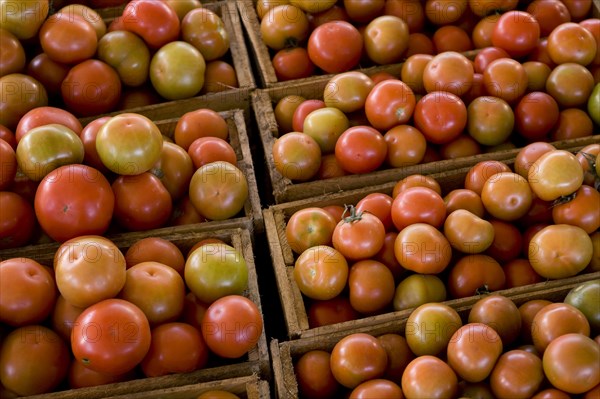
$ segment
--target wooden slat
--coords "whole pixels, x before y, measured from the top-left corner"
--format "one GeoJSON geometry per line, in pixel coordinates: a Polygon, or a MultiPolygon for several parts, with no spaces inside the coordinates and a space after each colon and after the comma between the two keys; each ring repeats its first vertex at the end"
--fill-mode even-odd
{"type": "MultiPolygon", "coordinates": [[[[271,378],[270,362],[265,330],[264,327],[256,347],[249,351],[248,355],[238,359],[229,360],[212,358],[211,362],[207,368],[189,373],[178,374],[149,378],[142,378],[122,383],[108,384],[101,386],[60,391],[32,397],[38,399],[72,399],[79,398],[91,399],[122,395],[130,395],[137,392],[143,392],[227,379],[237,377],[244,377],[254,375],[267,380],[271,378]]],[[[218,238],[240,251],[245,259],[248,269],[248,288],[243,294],[254,302],[262,313],[261,298],[258,285],[258,280],[251,237],[249,231],[238,228],[208,232],[189,232],[185,234],[177,233],[160,237],[174,243],[181,250],[183,254],[187,254],[190,248],[199,241],[208,238],[218,238]]],[[[138,240],[148,235],[128,235],[115,243],[123,253],[138,240]]],[[[54,251],[49,252],[40,252],[32,258],[45,265],[52,266],[54,251]]]]}
{"type": "MultiPolygon", "coordinates": [[[[406,311],[396,315],[393,319],[386,320],[370,319],[369,325],[332,331],[325,335],[311,336],[289,341],[279,342],[273,339],[270,344],[275,392],[279,399],[299,397],[298,385],[293,366],[300,356],[312,350],[322,350],[330,352],[336,344],[344,337],[354,333],[366,333],[376,336],[391,333],[404,335],[406,324],[410,311],[406,311]]],[[[584,275],[561,281],[551,281],[539,284],[533,289],[518,289],[495,292],[509,298],[518,306],[530,300],[539,299],[545,299],[554,302],[563,301],[569,291],[584,282],[600,278],[600,271],[592,274],[584,275]]],[[[480,296],[468,301],[455,301],[445,302],[459,313],[464,323],[467,323],[468,313],[476,301],[485,296],[480,296]]]]}
{"type": "MultiPolygon", "coordinates": [[[[333,205],[355,204],[366,195],[379,192],[391,195],[397,180],[388,183],[365,187],[358,189],[328,194],[281,204],[274,205],[263,211],[267,237],[288,334],[291,339],[322,336],[349,329],[369,329],[371,324],[376,322],[383,326],[385,322],[393,323],[397,319],[406,315],[406,311],[392,312],[328,326],[309,328],[307,312],[303,298],[292,274],[296,257],[288,243],[285,232],[285,226],[292,214],[299,210],[309,207],[321,207],[333,205]]],[[[459,169],[431,174],[441,186],[444,196],[451,190],[464,187],[464,179],[471,167],[467,167],[459,169]]],[[[544,288],[548,283],[543,283],[518,288],[499,291],[505,293],[515,293],[523,291],[527,292],[544,288]]],[[[449,303],[462,304],[469,304],[476,300],[476,296],[454,300],[449,303]]],[[[585,280],[589,278],[589,274],[574,277],[574,281],[585,280]]],[[[514,163],[514,158],[502,162],[512,167],[514,163]]],[[[568,150],[575,152],[582,147],[576,147],[568,150]]]]}

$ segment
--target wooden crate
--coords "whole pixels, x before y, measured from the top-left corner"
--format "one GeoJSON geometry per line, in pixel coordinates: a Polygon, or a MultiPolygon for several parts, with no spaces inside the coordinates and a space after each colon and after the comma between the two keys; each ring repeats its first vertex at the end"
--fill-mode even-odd
{"type": "MultiPolygon", "coordinates": [[[[112,239],[126,239],[131,233],[134,237],[143,234],[149,236],[179,234],[202,231],[210,232],[215,230],[229,228],[243,228],[253,232],[263,232],[264,226],[261,204],[252,158],[243,109],[235,109],[219,113],[226,121],[229,128],[229,141],[235,151],[237,158],[237,166],[244,174],[248,183],[249,196],[240,215],[227,220],[217,221],[208,221],[196,224],[177,226],[168,226],[137,233],[126,232],[120,233],[111,233],[110,229],[105,235],[112,239]]],[[[48,251],[55,250],[60,244],[55,242],[33,244],[16,248],[0,250],[0,260],[20,256],[28,257],[40,251],[48,251]]],[[[158,120],[154,122],[165,136],[172,137],[178,118],[158,120]]]]}
{"type": "MultiPolygon", "coordinates": [[[[364,174],[351,174],[333,179],[319,180],[304,182],[294,182],[284,177],[276,170],[272,152],[273,144],[279,135],[277,122],[274,113],[274,108],[277,102],[287,95],[298,95],[308,99],[322,99],[324,89],[330,78],[321,77],[300,82],[296,82],[285,87],[276,87],[265,89],[258,89],[252,92],[251,96],[252,106],[264,151],[265,159],[271,182],[274,200],[277,204],[344,190],[349,190],[398,180],[411,174],[429,174],[441,172],[448,170],[471,166],[484,159],[505,160],[514,158],[518,152],[518,148],[514,149],[498,151],[454,159],[419,164],[405,167],[384,169],[364,174]]],[[[582,147],[588,144],[600,142],[600,135],[560,141],[551,143],[557,148],[582,147]]]]}
{"type": "MultiPolygon", "coordinates": [[[[309,207],[321,207],[331,205],[355,204],[366,195],[371,193],[380,192],[391,195],[398,179],[384,184],[370,186],[359,189],[333,193],[283,204],[274,205],[263,211],[266,232],[286,326],[289,338],[293,339],[319,336],[324,337],[337,331],[356,330],[368,330],[373,323],[393,322],[406,314],[406,311],[396,311],[351,321],[313,328],[310,328],[304,298],[293,277],[293,272],[296,256],[289,245],[285,233],[287,221],[294,212],[309,207]]],[[[463,188],[465,176],[471,167],[462,168],[434,174],[430,176],[436,179],[442,188],[443,195],[454,189],[463,188]]],[[[520,290],[535,291],[545,287],[545,283],[539,283],[520,288],[520,290]]],[[[478,298],[474,296],[458,300],[459,303],[471,303],[478,298]]],[[[514,165],[514,159],[502,161],[509,165],[514,165]]],[[[500,293],[515,292],[510,290],[501,290],[500,293]]],[[[586,279],[590,276],[584,275],[580,279],[586,279]]],[[[580,148],[569,149],[574,152],[580,148]]]]}
{"type": "MultiPolygon", "coordinates": [[[[203,369],[187,373],[148,378],[140,378],[126,382],[110,384],[94,387],[65,390],[31,397],[38,399],[92,399],[143,392],[239,377],[255,375],[269,380],[271,372],[265,329],[264,328],[257,345],[244,357],[232,360],[211,358],[209,365],[203,369]]],[[[248,267],[248,288],[243,294],[250,299],[262,310],[252,240],[249,232],[240,228],[217,230],[206,232],[188,232],[184,234],[177,233],[158,236],[175,244],[186,255],[192,246],[199,241],[208,238],[219,238],[242,253],[248,267]]],[[[150,236],[145,233],[133,233],[125,237],[118,237],[112,241],[124,252],[138,240],[150,236]]],[[[29,256],[42,264],[52,267],[55,251],[40,251],[29,256]]]]}
{"type": "MultiPolygon", "coordinates": [[[[274,381],[275,397],[281,399],[298,398],[298,385],[294,369],[294,364],[300,356],[312,350],[320,350],[331,351],[338,341],[351,334],[360,332],[378,336],[389,333],[404,334],[407,320],[410,312],[405,312],[392,320],[384,321],[373,319],[368,326],[361,328],[353,328],[343,331],[333,331],[325,336],[304,338],[292,341],[279,342],[273,339],[270,344],[274,381]]],[[[584,282],[600,278],[600,272],[561,281],[551,281],[539,285],[537,290],[526,290],[519,288],[503,291],[502,295],[507,296],[518,306],[529,300],[538,299],[546,299],[554,302],[563,301],[569,291],[584,282]]],[[[476,300],[482,297],[478,297],[473,300],[465,301],[461,300],[445,302],[456,310],[466,323],[469,312],[476,300]]]]}
{"type": "MultiPolygon", "coordinates": [[[[197,108],[210,108],[216,111],[223,111],[236,108],[240,108],[249,112],[249,94],[256,86],[244,37],[244,33],[240,23],[240,19],[236,5],[230,1],[203,3],[203,7],[215,12],[222,19],[230,39],[230,48],[227,60],[231,62],[236,72],[239,88],[234,88],[220,92],[209,93],[182,100],[166,101],[155,104],[127,109],[127,112],[139,113],[155,120],[178,117],[197,108]]],[[[107,23],[121,14],[124,6],[120,6],[97,10],[107,23]]],[[[108,113],[102,115],[116,115],[125,111],[121,110],[108,113]]],[[[91,118],[84,118],[83,121],[88,121],[98,116],[91,118]]]]}

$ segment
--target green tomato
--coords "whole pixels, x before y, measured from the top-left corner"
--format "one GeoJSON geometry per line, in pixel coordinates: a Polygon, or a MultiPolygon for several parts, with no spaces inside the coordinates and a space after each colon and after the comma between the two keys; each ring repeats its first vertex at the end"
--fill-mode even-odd
{"type": "Polygon", "coordinates": [[[564,302],[577,308],[585,315],[589,322],[592,330],[592,336],[600,333],[600,279],[585,282],[570,290],[564,300],[564,302]]]}
{"type": "Polygon", "coordinates": [[[397,285],[393,302],[394,310],[399,311],[417,307],[425,303],[434,302],[441,302],[446,300],[447,294],[443,281],[435,275],[414,274],[407,277],[397,285]]]}
{"type": "Polygon", "coordinates": [[[190,98],[196,95],[202,88],[204,84],[204,77],[206,65],[205,60],[200,51],[190,44],[182,41],[175,41],[167,44],[160,48],[152,58],[150,65],[150,79],[153,86],[158,93],[167,100],[174,100],[190,98]]]}
{"type": "Polygon", "coordinates": [[[587,102],[587,107],[588,113],[594,122],[598,125],[600,125],[600,83],[597,83],[594,88],[587,102]]]}
{"type": "Polygon", "coordinates": [[[106,33],[98,42],[97,57],[111,66],[116,70],[123,84],[134,87],[140,86],[147,81],[150,61],[150,53],[148,48],[144,41],[138,36],[132,32],[121,30],[106,33]]]}

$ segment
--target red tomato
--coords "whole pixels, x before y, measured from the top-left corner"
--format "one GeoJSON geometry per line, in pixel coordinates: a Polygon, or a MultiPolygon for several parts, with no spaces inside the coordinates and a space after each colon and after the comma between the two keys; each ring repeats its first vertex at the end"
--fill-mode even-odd
{"type": "Polygon", "coordinates": [[[427,142],[423,134],[417,129],[409,125],[398,125],[387,131],[384,135],[384,139],[387,145],[386,163],[393,168],[408,166],[417,164],[423,161],[427,147],[427,142]]]}
{"type": "Polygon", "coordinates": [[[108,168],[102,163],[96,147],[96,137],[101,126],[111,118],[109,115],[104,117],[96,118],[82,129],[80,135],[81,141],[83,142],[85,154],[84,157],[84,163],[104,173],[108,172],[108,168]]]}
{"type": "Polygon", "coordinates": [[[395,255],[397,260],[403,268],[419,273],[428,274],[436,274],[442,272],[449,264],[452,257],[452,249],[450,244],[446,238],[437,228],[425,223],[414,223],[402,229],[396,239],[394,246],[395,255]]]}
{"type": "Polygon", "coordinates": [[[393,200],[392,196],[382,193],[370,193],[361,199],[356,205],[356,209],[359,213],[365,211],[373,214],[381,220],[387,232],[393,225],[391,215],[391,207],[393,200]]]}
{"type": "Polygon", "coordinates": [[[14,248],[22,246],[30,242],[33,237],[36,221],[34,210],[30,203],[21,195],[13,192],[3,191],[0,194],[0,202],[3,211],[0,217],[0,249],[14,248]]]}
{"type": "Polygon", "coordinates": [[[338,221],[330,214],[322,208],[316,207],[307,207],[294,212],[286,224],[285,233],[288,244],[293,251],[300,254],[312,246],[321,245],[331,245],[333,232],[338,221]]]}
{"type": "Polygon", "coordinates": [[[52,329],[67,342],[69,343],[72,329],[78,316],[83,312],[84,308],[74,306],[66,301],[62,295],[59,295],[56,300],[54,308],[51,315],[51,321],[52,329]]]}
{"type": "Polygon", "coordinates": [[[257,345],[263,330],[263,322],[260,310],[256,304],[246,297],[235,295],[228,295],[213,302],[206,311],[202,321],[202,334],[206,343],[212,352],[224,358],[239,358],[247,353],[257,345]]]}
{"type": "Polygon", "coordinates": [[[522,350],[516,349],[504,353],[499,358],[490,377],[490,383],[493,393],[498,397],[530,397],[538,391],[545,378],[542,366],[542,362],[539,356],[522,350]]]}
{"type": "Polygon", "coordinates": [[[420,32],[424,28],[425,22],[425,15],[423,5],[419,0],[386,0],[384,7],[384,15],[394,15],[402,19],[407,23],[410,33],[420,32]]]}
{"type": "Polygon", "coordinates": [[[340,385],[333,376],[330,365],[330,353],[322,350],[312,350],[303,354],[294,365],[294,370],[297,377],[299,394],[303,397],[308,397],[316,399],[325,399],[333,397],[340,390],[340,385]]]}
{"type": "Polygon", "coordinates": [[[60,95],[60,89],[62,80],[65,78],[69,71],[70,67],[69,65],[56,62],[51,59],[47,54],[42,52],[31,59],[27,66],[27,74],[42,83],[50,95],[60,95]]]}
{"type": "Polygon", "coordinates": [[[454,397],[458,391],[458,380],[456,374],[448,364],[435,356],[425,355],[416,358],[409,363],[403,375],[401,385],[403,393],[407,398],[416,397],[424,398],[441,397],[454,397]],[[430,378],[435,374],[436,378],[430,378]]]}
{"type": "Polygon", "coordinates": [[[70,389],[74,389],[88,387],[95,387],[99,385],[109,384],[127,381],[136,378],[135,370],[124,374],[116,376],[99,373],[90,369],[79,362],[71,362],[68,377],[68,381],[70,389]]]}
{"type": "Polygon", "coordinates": [[[57,294],[54,278],[45,267],[32,259],[24,258],[12,258],[0,262],[0,288],[2,292],[0,299],[0,321],[11,326],[20,326],[41,323],[49,316],[54,306],[57,294]]]}
{"type": "Polygon", "coordinates": [[[234,148],[226,141],[216,137],[202,137],[193,141],[188,150],[188,153],[193,163],[194,168],[197,169],[206,164],[217,161],[223,161],[228,162],[235,166],[237,163],[237,158],[234,148]]]}
{"type": "Polygon", "coordinates": [[[319,26],[310,34],[307,46],[309,57],[313,63],[327,73],[338,73],[350,70],[358,64],[362,53],[363,43],[363,39],[361,34],[356,27],[349,23],[344,21],[330,21],[319,26]]]}
{"type": "Polygon", "coordinates": [[[304,123],[306,116],[312,112],[312,111],[326,107],[326,104],[323,100],[315,99],[302,100],[299,105],[294,109],[292,119],[292,127],[294,132],[303,132],[304,123]]]}
{"type": "Polygon", "coordinates": [[[487,255],[477,254],[463,256],[455,263],[450,272],[448,279],[448,286],[450,294],[455,298],[460,298],[477,295],[478,292],[495,291],[505,288],[506,278],[503,269],[497,261],[487,255]]]}
{"type": "Polygon", "coordinates": [[[507,348],[516,341],[520,333],[522,326],[521,314],[513,301],[505,296],[496,294],[492,294],[479,299],[473,306],[469,312],[468,321],[470,322],[481,323],[495,330],[501,339],[502,347],[507,348]]]}
{"type": "Polygon", "coordinates": [[[589,65],[595,60],[597,48],[596,39],[592,33],[582,25],[574,22],[564,22],[557,26],[548,36],[548,53],[552,61],[557,64],[572,63],[576,63],[582,65],[589,65]]]}
{"type": "Polygon", "coordinates": [[[355,333],[346,336],[336,343],[331,353],[330,364],[331,370],[335,379],[344,386],[350,388],[354,388],[363,382],[371,379],[381,377],[385,373],[387,365],[387,352],[377,338],[365,333],[355,333]]]}
{"type": "Polygon", "coordinates": [[[517,258],[509,261],[503,264],[503,268],[506,278],[506,288],[512,288],[542,282],[543,278],[535,271],[528,260],[520,258],[517,258]]]}
{"type": "Polygon", "coordinates": [[[49,173],[41,182],[35,196],[35,212],[40,225],[51,238],[60,242],[79,236],[88,234],[100,235],[107,231],[111,221],[115,204],[115,197],[108,181],[99,171],[89,166],[74,164],[60,167],[49,173]]]}
{"type": "MultiPolygon", "coordinates": [[[[151,173],[157,176],[170,194],[173,201],[177,201],[186,195],[189,190],[189,184],[195,170],[191,157],[182,147],[170,142],[163,142],[159,160],[153,166],[150,170],[151,173]]],[[[235,152],[231,149],[233,153],[233,162],[235,162],[235,152]]],[[[214,138],[216,141],[221,139],[214,138]]]]}
{"type": "Polygon", "coordinates": [[[174,9],[165,2],[148,0],[134,0],[127,3],[122,14],[122,25],[124,29],[137,34],[153,49],[157,49],[170,42],[177,40],[180,32],[180,21],[174,9]]]}
{"type": "Polygon", "coordinates": [[[394,297],[395,287],[393,276],[389,268],[382,263],[374,260],[360,260],[353,264],[350,270],[348,277],[349,296],[352,307],[359,312],[363,314],[373,314],[380,313],[390,305],[394,297]]]}
{"type": "Polygon", "coordinates": [[[414,112],[414,119],[415,127],[420,130],[428,141],[435,144],[442,144],[447,143],[458,137],[463,131],[467,123],[467,109],[463,101],[457,96],[449,92],[441,91],[432,91],[421,98],[416,104],[414,112]]]}
{"type": "Polygon", "coordinates": [[[293,277],[301,293],[312,299],[321,300],[329,300],[335,298],[343,291],[346,286],[348,275],[348,263],[342,254],[337,250],[329,246],[323,245],[319,245],[308,248],[296,259],[294,266],[293,277]]]}
{"type": "Polygon", "coordinates": [[[443,0],[426,0],[424,8],[426,16],[429,21],[436,25],[442,25],[454,23],[458,21],[466,10],[468,6],[466,0],[457,1],[443,0]]]}
{"type": "Polygon", "coordinates": [[[423,81],[425,90],[429,93],[436,91],[441,92],[447,92],[460,96],[466,93],[471,89],[473,82],[474,69],[472,61],[462,54],[455,51],[444,51],[436,55],[425,67],[423,73],[423,81]]]}
{"type": "Polygon", "coordinates": [[[151,261],[158,262],[166,265],[183,274],[185,262],[184,257],[180,249],[170,241],[160,237],[147,237],[139,240],[129,247],[125,253],[125,258],[128,268],[142,262],[151,261]]]}
{"type": "Polygon", "coordinates": [[[335,155],[340,165],[345,171],[356,174],[373,172],[381,166],[385,161],[387,153],[387,146],[382,134],[370,126],[363,125],[350,127],[341,134],[336,143],[335,148],[335,155]]]}
{"type": "Polygon", "coordinates": [[[348,298],[339,294],[338,296],[329,300],[320,301],[316,300],[311,301],[307,310],[307,314],[310,328],[316,328],[322,326],[345,322],[358,319],[360,316],[358,312],[352,307],[348,298]]]}
{"type": "Polygon", "coordinates": [[[408,226],[415,223],[427,223],[437,228],[442,225],[446,216],[446,207],[443,199],[438,193],[431,189],[426,187],[411,187],[400,192],[394,199],[391,210],[392,214],[392,219],[395,227],[399,231],[408,226]]]}
{"type": "Polygon", "coordinates": [[[388,130],[395,126],[407,123],[411,118],[415,107],[416,101],[415,96],[411,88],[405,83],[398,79],[389,79],[376,84],[371,90],[366,98],[365,105],[365,111],[367,118],[373,127],[379,130],[388,130]]]}
{"type": "Polygon", "coordinates": [[[49,17],[40,28],[39,33],[39,38],[42,49],[53,61],[68,64],[75,64],[91,58],[95,55],[97,47],[98,39],[96,32],[92,24],[81,15],[73,13],[56,13],[49,17]]]}
{"type": "Polygon", "coordinates": [[[63,125],[69,128],[78,135],[81,135],[82,131],[82,124],[73,114],[68,111],[58,108],[50,106],[44,106],[35,108],[26,113],[20,120],[15,131],[15,137],[18,143],[26,133],[33,128],[49,124],[55,123],[63,125]]]}
{"type": "Polygon", "coordinates": [[[372,397],[376,397],[382,399],[403,399],[404,397],[401,389],[399,385],[386,379],[373,379],[362,383],[352,391],[349,397],[351,399],[359,399],[372,397]]]}
{"type": "Polygon", "coordinates": [[[582,185],[573,195],[572,197],[564,201],[560,201],[559,203],[552,207],[552,217],[555,224],[568,224],[580,227],[587,233],[591,234],[600,228],[600,214],[598,211],[598,205],[600,202],[600,194],[597,190],[587,185],[582,185]]]}
{"type": "Polygon", "coordinates": [[[151,333],[150,326],[143,312],[136,306],[122,299],[107,299],[86,308],[77,319],[71,335],[71,345],[75,360],[95,371],[113,375],[121,375],[131,370],[141,362],[149,350],[151,343],[151,333]]]}
{"type": "Polygon", "coordinates": [[[567,303],[559,302],[555,302],[540,309],[536,314],[532,321],[532,339],[536,349],[542,354],[548,349],[548,345],[561,336],[572,333],[580,334],[589,337],[590,335],[590,324],[584,313],[574,306],[567,303]]]}
{"type": "Polygon", "coordinates": [[[519,57],[529,54],[535,47],[540,37],[540,27],[538,22],[529,12],[514,10],[510,10],[501,15],[495,25],[492,35],[492,44],[505,50],[513,57],[519,57]]]}
{"type": "Polygon", "coordinates": [[[315,70],[315,66],[309,57],[307,50],[302,47],[289,48],[279,50],[273,57],[272,62],[276,75],[278,81],[283,81],[295,79],[306,78],[312,76],[315,70]]]}
{"type": "Polygon", "coordinates": [[[367,212],[358,212],[352,205],[349,209],[349,214],[344,216],[334,229],[332,238],[333,246],[347,259],[353,261],[370,258],[379,252],[383,245],[385,233],[385,228],[380,219],[376,216],[367,212]]]}
{"type": "Polygon", "coordinates": [[[151,342],[149,350],[141,363],[141,368],[145,376],[150,377],[154,377],[177,373],[188,373],[202,368],[208,363],[209,351],[200,331],[194,327],[185,323],[174,322],[160,325],[151,330],[151,342]]]}
{"type": "Polygon", "coordinates": [[[500,58],[491,62],[483,73],[483,85],[487,94],[498,97],[510,103],[519,99],[527,91],[528,78],[527,73],[521,63],[511,58],[500,58]]]}
{"type": "Polygon", "coordinates": [[[561,0],[535,0],[527,6],[526,11],[532,15],[538,22],[540,26],[540,37],[546,37],[558,26],[563,23],[571,21],[571,16],[567,7],[561,0]]]}
{"type": "Polygon", "coordinates": [[[451,51],[460,52],[465,52],[473,50],[473,44],[470,36],[468,32],[460,26],[450,25],[444,25],[435,30],[432,38],[433,44],[439,55],[439,53],[451,51]]]}
{"type": "Polygon", "coordinates": [[[510,57],[506,51],[501,48],[492,46],[487,46],[489,47],[482,48],[476,55],[474,59],[474,72],[482,74],[488,65],[493,61],[500,58],[505,58],[510,57]]]}
{"type": "Polygon", "coordinates": [[[499,161],[491,160],[486,161],[481,161],[470,168],[465,177],[464,188],[473,191],[478,194],[481,195],[484,184],[490,177],[498,173],[511,171],[510,167],[506,164],[499,161]]]}
{"type": "Polygon", "coordinates": [[[523,239],[520,230],[513,224],[503,221],[494,219],[489,221],[494,228],[494,238],[491,245],[485,253],[502,263],[510,261],[518,257],[521,252],[523,239]]]}
{"type": "Polygon", "coordinates": [[[227,141],[229,135],[229,128],[224,118],[214,110],[206,108],[202,108],[186,113],[180,117],[176,124],[173,138],[176,144],[177,144],[187,151],[192,142],[201,137],[217,137],[227,141]]]}

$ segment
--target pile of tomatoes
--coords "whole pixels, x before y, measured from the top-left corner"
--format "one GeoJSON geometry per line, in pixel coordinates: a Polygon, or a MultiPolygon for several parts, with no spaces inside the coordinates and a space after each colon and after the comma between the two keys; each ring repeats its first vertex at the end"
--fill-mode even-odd
{"type": "Polygon", "coordinates": [[[3,25],[1,33],[3,52],[0,74],[0,88],[2,95],[0,124],[14,130],[20,117],[33,108],[50,104],[64,108],[79,116],[91,116],[165,101],[189,98],[201,93],[220,91],[238,86],[235,70],[226,57],[230,52],[229,35],[220,16],[215,12],[203,7],[198,0],[138,0],[127,2],[121,15],[105,22],[95,10],[83,4],[70,4],[58,10],[50,10],[50,2],[46,0],[30,1],[16,4],[3,0],[1,4],[3,25]]]}
{"type": "Polygon", "coordinates": [[[225,362],[238,361],[256,346],[264,328],[259,306],[246,296],[249,276],[248,266],[241,252],[221,239],[207,238],[192,243],[189,250],[161,237],[142,238],[123,250],[109,239],[99,236],[88,235],[74,238],[60,245],[49,268],[30,258],[12,258],[0,262],[0,332],[0,385],[5,390],[23,396],[50,392],[54,390],[87,387],[139,378],[189,372],[225,362]]]}
{"type": "Polygon", "coordinates": [[[229,142],[229,125],[222,115],[210,109],[202,108],[184,114],[177,122],[172,139],[167,141],[155,122],[140,114],[125,113],[112,117],[99,117],[83,127],[78,119],[67,110],[46,106],[28,111],[18,123],[15,134],[5,129],[0,138],[0,152],[2,159],[2,173],[0,177],[0,201],[2,208],[0,219],[0,249],[14,248],[48,239],[60,242],[85,234],[103,235],[121,231],[151,230],[169,225],[181,225],[229,219],[238,215],[243,209],[249,193],[246,171],[239,168],[237,152],[229,142]]]}
{"type": "Polygon", "coordinates": [[[345,393],[352,399],[369,398],[449,398],[465,397],[490,398],[570,398],[572,394],[587,399],[597,398],[600,393],[600,314],[598,306],[600,295],[600,280],[591,280],[571,289],[562,302],[542,298],[526,300],[518,306],[509,298],[495,294],[484,296],[469,309],[464,320],[454,308],[441,303],[424,304],[413,311],[406,321],[402,332],[375,336],[365,333],[353,333],[343,337],[329,350],[316,349],[307,351],[293,360],[300,397],[316,399],[332,398],[345,393]]]}
{"type": "MultiPolygon", "coordinates": [[[[295,254],[293,279],[306,301],[308,320],[311,328],[389,312],[410,309],[428,302],[437,302],[541,282],[547,279],[559,279],[600,270],[600,223],[598,181],[600,144],[593,144],[574,154],[542,141],[525,146],[519,153],[512,169],[505,163],[489,160],[480,162],[468,170],[462,184],[451,189],[442,186],[430,175],[411,175],[397,182],[391,192],[370,192],[354,205],[308,206],[292,213],[286,222],[284,242],[295,254]]],[[[451,171],[446,177],[456,180],[451,171]]]]}
{"type": "MultiPolygon", "coordinates": [[[[280,133],[271,150],[275,168],[285,177],[293,181],[323,179],[469,156],[487,152],[518,147],[534,141],[554,141],[591,136],[600,124],[600,87],[598,79],[600,69],[600,18],[578,19],[570,16],[567,5],[558,0],[532,2],[527,11],[512,9],[485,17],[488,36],[476,46],[477,53],[470,59],[457,48],[434,52],[420,51],[404,57],[400,73],[393,75],[384,70],[369,74],[348,68],[337,69],[321,93],[309,98],[293,92],[293,87],[274,104],[274,113],[280,133]],[[552,25],[539,14],[545,7],[562,12],[552,25]]],[[[486,2],[447,2],[432,0],[423,5],[417,1],[375,2],[370,3],[405,4],[399,8],[407,11],[411,7],[428,7],[434,3],[464,6],[486,2]]],[[[288,19],[295,2],[270,9],[262,21],[278,20],[271,14],[279,9],[288,19]]],[[[348,23],[338,20],[317,26],[309,38],[309,46],[319,29],[330,24],[348,23]]],[[[339,44],[332,38],[323,43],[335,43],[335,49],[346,50],[348,46],[339,44]]],[[[465,29],[442,23],[438,30],[452,27],[467,35],[465,29]]],[[[403,19],[386,15],[375,18],[367,27],[384,18],[403,19]]],[[[357,7],[367,2],[344,1],[357,7]]],[[[382,27],[378,38],[386,36],[382,27]]],[[[321,50],[328,46],[314,45],[321,50]]],[[[320,5],[325,2],[307,2],[320,5]]]]}

